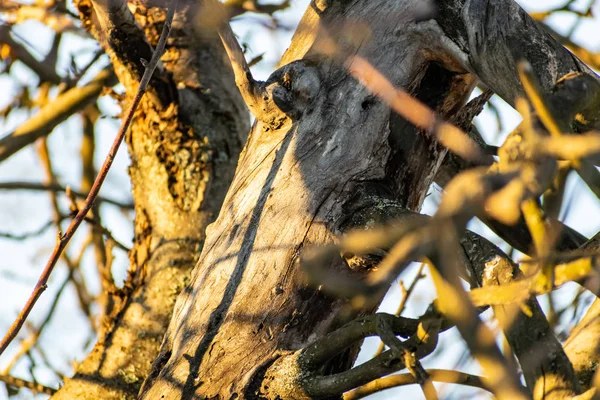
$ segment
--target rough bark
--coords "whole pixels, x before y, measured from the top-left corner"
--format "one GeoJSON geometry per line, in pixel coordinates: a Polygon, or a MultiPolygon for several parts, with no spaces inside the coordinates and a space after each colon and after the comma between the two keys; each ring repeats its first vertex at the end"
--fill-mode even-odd
{"type": "MultiPolygon", "coordinates": [[[[127,141],[131,162],[130,171],[136,213],[134,247],[132,251],[130,276],[123,296],[106,320],[99,340],[90,354],[79,365],[73,378],[66,380],[64,387],[53,396],[57,399],[134,399],[157,354],[178,294],[188,281],[191,268],[196,262],[203,244],[205,227],[215,218],[232,178],[238,156],[249,126],[248,114],[234,82],[233,74],[218,35],[193,31],[193,18],[197,15],[198,7],[190,2],[179,2],[183,5],[175,17],[171,37],[163,62],[166,71],[138,111],[127,141]]],[[[115,47],[111,52],[114,69],[130,96],[135,93],[138,71],[122,58],[132,55],[119,46],[144,46],[132,41],[112,42],[115,47]]],[[[137,7],[136,16],[151,44],[158,39],[165,13],[161,10],[137,7]]],[[[90,23],[93,11],[90,3],[83,0],[78,5],[85,22],[90,23]]],[[[118,28],[111,34],[118,37],[118,28]]]]}
{"type": "MultiPolygon", "coordinates": [[[[415,21],[417,1],[380,1],[362,2],[312,1],[282,62],[283,67],[272,75],[266,84],[271,90],[264,103],[277,105],[270,118],[260,119],[255,123],[219,217],[207,232],[207,242],[189,285],[179,299],[159,356],[140,396],[145,399],[256,398],[264,372],[283,351],[300,349],[340,324],[341,318],[368,310],[350,311],[344,298],[333,298],[305,285],[296,261],[305,247],[333,242],[358,207],[378,207],[368,199],[392,199],[408,209],[417,210],[445,153],[429,135],[421,133],[391,111],[353,79],[337,62],[319,53],[319,27],[325,27],[330,37],[348,53],[365,58],[397,86],[404,88],[449,118],[461,107],[473,84],[472,72],[509,102],[524,94],[516,74],[516,63],[523,57],[528,58],[545,91],[551,91],[556,81],[567,73],[578,72],[596,82],[594,74],[541,30],[513,1],[441,1],[436,19],[415,21]]],[[[360,276],[365,273],[352,271],[340,261],[329,267],[343,273],[360,276]]],[[[576,101],[578,108],[590,111],[586,121],[595,121],[588,97],[583,103],[576,101]]],[[[335,371],[353,360],[347,359],[329,370],[335,371]]],[[[293,367],[280,373],[302,373],[293,367]]]]}
{"type": "MultiPolygon", "coordinates": [[[[571,333],[564,345],[565,352],[569,358],[578,377],[579,383],[584,390],[591,387],[592,381],[600,363],[600,345],[598,339],[600,336],[600,299],[595,299],[583,318],[571,333]]],[[[600,233],[598,233],[580,248],[586,252],[598,252],[600,249],[600,233]]]]}
{"type": "MultiPolygon", "coordinates": [[[[529,61],[545,96],[549,99],[550,111],[565,132],[598,129],[600,118],[600,80],[587,66],[550,36],[546,29],[531,19],[526,12],[511,0],[495,1],[454,0],[437,2],[441,12],[436,19],[448,37],[459,49],[457,56],[467,69],[475,73],[484,84],[513,106],[516,97],[526,97],[517,72],[517,63],[522,60],[529,61]],[[583,125],[575,115],[580,112],[585,116],[583,125]]],[[[531,237],[522,218],[513,228],[489,218],[483,221],[512,246],[525,253],[531,252],[531,237]]],[[[442,186],[462,169],[473,166],[449,153],[436,180],[442,186]]],[[[571,250],[581,245],[586,239],[564,224],[555,248],[560,251],[571,250]]]]}
{"type": "MultiPolygon", "coordinates": [[[[448,118],[464,103],[473,86],[473,77],[463,72],[450,71],[429,59],[419,25],[412,18],[415,2],[370,1],[326,4],[322,2],[311,3],[282,63],[286,65],[272,75],[268,82],[281,111],[271,120],[256,122],[241,157],[235,177],[217,221],[207,229],[207,241],[189,286],[179,300],[159,358],[143,389],[141,398],[254,398],[260,387],[261,376],[281,350],[298,350],[339,325],[339,312],[353,313],[344,299],[331,297],[305,284],[298,263],[299,254],[306,247],[331,243],[343,230],[345,221],[360,207],[378,207],[369,198],[399,199],[403,207],[418,210],[445,152],[432,137],[419,131],[398,117],[354,79],[335,61],[321,55],[314,41],[320,19],[336,40],[342,40],[353,29],[354,38],[343,43],[353,52],[368,60],[397,86],[405,88],[448,118]]],[[[340,261],[331,267],[350,274],[351,270],[340,261]]],[[[331,366],[333,373],[353,361],[345,359],[339,366],[331,366]]]]}
{"type": "Polygon", "coordinates": [[[515,98],[526,96],[517,73],[518,62],[524,60],[529,62],[544,92],[552,95],[551,111],[555,117],[563,126],[576,125],[581,129],[597,128],[600,115],[597,107],[599,100],[600,82],[594,72],[553,38],[543,27],[536,22],[515,2],[511,0],[491,1],[487,0],[454,0],[436,2],[441,12],[436,19],[447,36],[460,50],[457,56],[468,69],[473,72],[491,89],[510,104],[514,104],[515,98]],[[575,118],[577,113],[582,113],[585,118],[581,120],[575,118]],[[569,74],[570,79],[560,79],[569,74]]]}
{"type": "MultiPolygon", "coordinates": [[[[531,315],[526,315],[517,304],[506,306],[493,306],[494,315],[498,320],[514,354],[519,361],[528,388],[535,399],[561,399],[573,397],[578,394],[580,390],[574,369],[561,344],[556,337],[535,297],[533,295],[525,304],[531,315]]],[[[518,279],[522,275],[517,265],[497,247],[488,241],[469,232],[462,240],[463,247],[469,259],[479,286],[502,285],[518,279]]]]}

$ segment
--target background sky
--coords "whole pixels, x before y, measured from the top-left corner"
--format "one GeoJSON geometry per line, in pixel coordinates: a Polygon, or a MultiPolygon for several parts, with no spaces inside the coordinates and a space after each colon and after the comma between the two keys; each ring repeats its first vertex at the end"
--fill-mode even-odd
{"type": "MultiPolygon", "coordinates": [[[[0,335],[4,335],[28,297],[55,243],[56,231],[52,227],[43,234],[23,241],[0,239],[0,335]]],[[[57,304],[58,310],[40,338],[45,357],[53,368],[68,376],[72,373],[72,364],[85,356],[95,341],[88,321],[79,308],[74,288],[68,287],[57,304]]],[[[307,5],[308,0],[292,0],[292,7],[275,15],[285,29],[272,30],[267,28],[272,23],[268,17],[254,15],[242,16],[231,23],[241,42],[248,44],[247,59],[264,53],[263,60],[252,69],[257,79],[266,79],[274,69],[307,5]]],[[[0,191],[0,232],[17,234],[35,231],[52,218],[50,199],[47,193],[0,191]]],[[[61,184],[79,187],[81,176],[79,153],[81,141],[81,121],[79,116],[74,116],[55,129],[48,141],[57,175],[61,184]]],[[[576,206],[563,213],[566,223],[588,237],[600,230],[600,203],[575,175],[569,178],[565,205],[572,201],[576,206]]],[[[0,164],[0,181],[44,181],[44,174],[34,148],[30,146],[0,164]]],[[[466,353],[462,340],[455,329],[442,334],[439,349],[445,349],[442,358],[437,351],[423,362],[425,367],[454,369],[459,364],[462,371],[479,372],[476,364],[463,361],[466,353]]],[[[490,144],[501,144],[505,135],[518,125],[521,117],[498,97],[491,101],[501,112],[501,128],[488,106],[475,122],[490,144]]],[[[120,121],[114,117],[121,111],[112,98],[105,96],[99,102],[104,117],[97,122],[96,162],[99,167],[116,133],[120,121]]],[[[98,48],[97,43],[67,33],[61,43],[58,71],[61,75],[70,68],[71,58],[80,66],[87,65],[98,48]]],[[[129,179],[127,173],[128,159],[126,150],[122,147],[100,194],[126,201],[131,199],[129,179]]],[[[48,52],[54,33],[38,22],[30,21],[14,28],[20,39],[40,60],[48,52]]],[[[37,86],[37,77],[20,63],[16,63],[9,78],[5,75],[0,76],[0,109],[6,106],[17,93],[19,86],[24,84],[34,90],[37,86]]],[[[133,213],[124,213],[111,205],[104,205],[102,212],[103,223],[121,243],[131,246],[133,213]]],[[[33,350],[37,366],[31,370],[31,363],[25,356],[10,373],[31,381],[32,373],[39,382],[56,387],[60,379],[45,363],[41,354],[33,350]]],[[[48,288],[27,320],[36,328],[46,314],[57,290],[67,276],[67,268],[60,263],[51,277],[48,288]]],[[[600,52],[600,3],[593,8],[596,17],[579,24],[572,37],[575,42],[595,52],[600,52]]],[[[420,282],[403,315],[411,317],[419,317],[435,296],[427,279],[420,282]]],[[[82,266],[90,291],[97,294],[100,289],[93,252],[89,251],[84,255],[82,266]]],[[[440,396],[487,398],[482,391],[449,385],[439,385],[440,396]]],[[[578,20],[573,14],[561,13],[546,20],[560,33],[567,34],[578,20]]],[[[388,399],[401,394],[404,398],[419,399],[423,396],[419,388],[415,386],[395,389],[371,397],[374,399],[388,399]]],[[[27,112],[13,112],[7,120],[0,120],[0,137],[6,135],[28,118],[27,112]]],[[[530,11],[543,11],[563,5],[566,1],[550,0],[520,0],[520,4],[530,11]]],[[[113,270],[117,283],[124,280],[128,266],[127,254],[115,248],[113,270]]],[[[381,307],[381,311],[394,312],[399,302],[400,292],[398,285],[394,285],[381,307]]],[[[570,304],[576,286],[567,285],[554,293],[559,304],[570,304]]],[[[433,214],[440,195],[439,188],[432,187],[423,209],[426,214],[433,214]]],[[[17,349],[19,340],[25,338],[26,327],[0,359],[1,372],[17,349]]],[[[366,339],[358,363],[368,360],[378,346],[378,339],[366,339]]],[[[84,77],[84,83],[109,62],[104,55],[84,77]]],[[[493,238],[493,233],[475,220],[469,228],[493,238]]],[[[408,285],[416,272],[416,265],[399,277],[408,285]]],[[[77,234],[70,249],[78,248],[85,235],[77,234]]],[[[575,9],[586,9],[591,0],[574,2],[575,9]]],[[[27,391],[22,390],[19,399],[33,398],[27,391]]],[[[0,384],[0,399],[5,398],[4,386],[0,384]]],[[[544,298],[539,300],[545,308],[547,303],[544,298]]]]}

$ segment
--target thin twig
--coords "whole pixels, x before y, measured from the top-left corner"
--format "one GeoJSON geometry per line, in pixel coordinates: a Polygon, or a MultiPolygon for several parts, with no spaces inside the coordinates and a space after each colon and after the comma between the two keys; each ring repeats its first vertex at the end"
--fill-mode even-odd
{"type": "Polygon", "coordinates": [[[42,234],[55,223],[52,219],[43,225],[39,228],[35,230],[25,233],[15,234],[8,232],[0,232],[0,238],[14,240],[19,241],[31,238],[42,234]]]}
{"type": "Polygon", "coordinates": [[[83,219],[92,226],[92,230],[96,231],[104,235],[109,240],[113,242],[116,246],[118,248],[128,253],[131,249],[126,246],[119,241],[112,235],[111,231],[102,225],[97,220],[90,218],[86,217],[83,219]]]}
{"type": "Polygon", "coordinates": [[[40,393],[48,395],[53,395],[57,390],[37,383],[31,382],[18,378],[8,375],[0,375],[0,380],[10,386],[18,388],[25,388],[30,390],[35,393],[40,393]]]}
{"type": "Polygon", "coordinates": [[[21,345],[19,350],[14,356],[4,369],[0,371],[0,375],[8,375],[12,369],[23,356],[30,351],[32,347],[36,344],[41,337],[42,333],[52,317],[57,307],[60,298],[65,289],[72,278],[73,270],[70,270],[68,275],[59,288],[47,314],[37,329],[33,329],[31,335],[21,342],[21,345]]]}
{"type": "MultiPolygon", "coordinates": [[[[59,192],[63,193],[66,192],[66,188],[58,184],[47,184],[34,182],[18,181],[13,182],[0,182],[0,190],[21,190],[42,191],[59,192]]],[[[133,204],[100,196],[96,196],[96,201],[111,204],[124,209],[133,209],[133,204]]],[[[80,198],[86,198],[89,196],[82,192],[77,191],[71,188],[71,193],[80,198]]]]}
{"type": "MultiPolygon", "coordinates": [[[[403,283],[404,282],[400,281],[400,285],[402,292],[402,298],[398,307],[394,315],[399,316],[401,315],[405,308],[406,303],[409,297],[412,293],[417,283],[426,276],[422,273],[426,264],[422,262],[415,277],[410,284],[408,289],[405,288],[403,283]]],[[[377,356],[383,352],[385,348],[385,342],[381,341],[378,348],[374,354],[373,357],[377,356]]]]}
{"type": "Polygon", "coordinates": [[[156,49],[144,73],[137,91],[128,111],[126,117],[123,121],[111,148],[83,206],[79,211],[63,236],[61,236],[43,272],[26,304],[0,343],[0,356],[18,333],[37,300],[46,288],[49,277],[61,254],[91,208],[107,175],[122,141],[133,119],[134,113],[142,98],[160,58],[164,51],[167,39],[170,33],[171,26],[178,0],[174,0],[168,10],[166,20],[156,49]]]}
{"type": "MultiPolygon", "coordinates": [[[[363,398],[371,394],[396,387],[414,384],[418,383],[416,378],[409,373],[405,373],[378,379],[344,394],[343,400],[354,400],[363,398]]],[[[427,371],[433,381],[464,385],[483,389],[490,391],[484,384],[479,376],[473,375],[463,372],[448,370],[431,369],[427,371]]]]}

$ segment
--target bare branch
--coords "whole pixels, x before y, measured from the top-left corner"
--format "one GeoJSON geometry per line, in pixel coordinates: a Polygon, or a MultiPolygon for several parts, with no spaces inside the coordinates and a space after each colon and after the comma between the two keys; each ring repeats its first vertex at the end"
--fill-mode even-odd
{"type": "MultiPolygon", "coordinates": [[[[494,313],[511,347],[512,351],[518,358],[526,381],[531,391],[535,389],[539,396],[572,396],[578,388],[573,368],[535,298],[527,294],[520,295],[513,290],[508,290],[512,295],[510,305],[493,307],[494,313]]],[[[460,240],[469,260],[478,284],[486,290],[490,288],[502,288],[521,278],[522,274],[510,258],[488,240],[469,232],[460,240]]],[[[472,300],[479,289],[473,289],[470,293],[472,300]]]]}
{"type": "Polygon", "coordinates": [[[253,77],[250,68],[229,24],[220,13],[223,12],[219,6],[215,4],[213,13],[223,20],[219,29],[219,34],[225,49],[229,57],[234,74],[236,83],[249,110],[257,119],[267,122],[274,117],[272,115],[280,113],[279,108],[273,102],[273,93],[268,93],[264,82],[256,81],[253,77]]]}
{"type": "Polygon", "coordinates": [[[562,126],[575,122],[580,131],[595,129],[600,121],[598,102],[600,101],[600,81],[595,73],[550,36],[544,27],[534,21],[515,1],[503,0],[492,2],[481,0],[473,1],[453,0],[446,2],[438,2],[439,17],[435,18],[456,46],[448,50],[452,56],[468,64],[466,68],[474,72],[486,85],[510,104],[514,105],[517,98],[525,94],[517,72],[517,63],[524,59],[531,63],[532,72],[537,78],[543,93],[553,95],[548,110],[562,126]],[[497,40],[501,31],[503,40],[497,40]],[[494,15],[493,22],[487,18],[494,15]],[[548,68],[554,64],[557,68],[548,68]],[[581,114],[581,118],[576,118],[577,114],[581,114]]]}
{"type": "MultiPolygon", "coordinates": [[[[406,303],[408,299],[413,292],[417,283],[427,275],[423,275],[423,270],[426,264],[422,262],[419,268],[415,277],[407,289],[405,287],[402,281],[399,282],[402,293],[402,297],[399,305],[394,315],[399,316],[401,315],[405,308],[406,303]]],[[[382,341],[372,357],[375,357],[382,353],[385,347],[385,343],[382,341]]]]}
{"type": "Polygon", "coordinates": [[[419,321],[413,319],[393,316],[388,314],[380,313],[355,320],[349,323],[320,339],[303,350],[302,360],[310,368],[319,366],[354,343],[367,337],[377,335],[377,320],[383,318],[389,320],[390,326],[396,336],[408,337],[416,332],[418,327],[419,321]]]}
{"type": "MultiPolygon", "coordinates": [[[[378,392],[389,389],[418,383],[415,377],[408,373],[397,374],[375,380],[358,388],[352,390],[344,394],[343,400],[357,400],[378,392]]],[[[431,381],[469,386],[482,389],[489,391],[489,389],[483,382],[481,377],[463,372],[450,370],[432,369],[425,370],[429,374],[431,381]]]]}
{"type": "MultiPolygon", "coordinates": [[[[31,329],[32,331],[29,337],[21,341],[19,349],[12,359],[0,373],[1,374],[8,375],[17,362],[35,346],[38,342],[45,329],[52,318],[57,308],[61,296],[68,285],[73,279],[76,268],[78,268],[80,264],[80,260],[73,262],[68,258],[64,258],[69,266],[69,272],[67,277],[58,288],[55,296],[44,318],[37,328],[31,329]]],[[[83,250],[88,246],[85,243],[80,254],[83,254],[83,250]]]]}
{"type": "MultiPolygon", "coordinates": [[[[19,181],[13,182],[0,182],[0,190],[12,190],[45,191],[66,193],[67,188],[55,183],[46,184],[42,183],[19,181]]],[[[129,210],[133,210],[133,204],[100,196],[96,196],[96,201],[114,205],[121,208],[129,210]]],[[[88,196],[88,194],[69,188],[71,193],[77,197],[84,199],[88,196]]]]}
{"type": "Polygon", "coordinates": [[[97,232],[105,236],[120,249],[128,253],[131,249],[126,246],[120,242],[112,235],[111,231],[102,225],[95,219],[90,218],[86,217],[84,220],[92,226],[92,230],[97,232]]]}
{"type": "MultiPolygon", "coordinates": [[[[523,360],[523,367],[527,378],[533,388],[540,378],[546,377],[547,389],[552,389],[550,383],[573,382],[573,373],[569,363],[537,303],[533,300],[527,304],[532,315],[519,314],[512,328],[506,325],[506,333],[515,347],[518,357],[523,360]],[[554,374],[562,379],[549,380],[554,374]],[[538,332],[536,335],[522,334],[533,331],[538,332]],[[536,357],[532,357],[531,351],[535,351],[536,357]]],[[[468,273],[461,273],[462,276],[471,276],[471,280],[476,280],[478,285],[483,284],[485,274],[490,280],[499,275],[512,279],[514,271],[518,271],[509,259],[498,249],[486,240],[468,231],[461,241],[466,257],[462,259],[468,273]],[[510,271],[499,273],[497,260],[507,260],[510,271]]],[[[386,249],[393,240],[403,237],[411,226],[410,221],[416,222],[417,226],[426,225],[427,217],[416,215],[410,219],[410,213],[398,206],[395,210],[390,202],[386,202],[386,215],[390,218],[401,216],[402,224],[394,228],[374,229],[348,234],[340,244],[359,254],[370,247],[386,249]]],[[[487,287],[483,289],[474,289],[469,294],[470,299],[477,305],[498,304],[511,304],[528,302],[531,295],[532,282],[526,280],[514,283],[502,282],[503,286],[487,287]],[[495,292],[488,295],[482,296],[488,289],[495,292]]],[[[574,272],[570,265],[557,267],[556,279],[564,280],[565,276],[574,272]]],[[[554,259],[547,262],[572,262],[574,256],[580,257],[586,254],[566,255],[558,257],[553,255],[554,259]]],[[[330,275],[331,279],[337,283],[336,290],[345,287],[345,280],[330,275]]],[[[475,203],[467,203],[455,208],[474,211],[475,203]]],[[[374,218],[367,207],[364,212],[374,218]]],[[[436,232],[440,230],[439,226],[428,232],[436,232]]],[[[349,290],[357,295],[355,287],[349,290]]],[[[379,204],[383,200],[374,200],[379,204]]],[[[460,311],[464,308],[456,306],[460,311]]]]}
{"type": "Polygon", "coordinates": [[[248,107],[254,115],[262,115],[259,109],[262,99],[258,91],[257,84],[253,77],[242,50],[237,41],[231,28],[228,23],[223,22],[223,26],[220,31],[220,36],[231,62],[235,77],[236,83],[248,107]]]}
{"type": "Polygon", "coordinates": [[[223,5],[226,9],[229,18],[233,18],[247,12],[252,12],[270,15],[278,11],[284,10],[290,7],[290,0],[286,0],[279,4],[264,4],[258,2],[258,0],[228,0],[223,3],[223,5]]]}
{"type": "Polygon", "coordinates": [[[436,267],[430,269],[437,290],[438,298],[436,304],[442,314],[455,323],[461,335],[466,342],[473,356],[480,364],[486,377],[485,381],[495,396],[501,399],[525,399],[526,397],[517,374],[508,363],[496,345],[493,334],[489,328],[481,322],[469,298],[462,287],[458,275],[461,268],[455,249],[458,245],[457,231],[462,231],[462,226],[457,230],[456,227],[448,225],[440,229],[437,243],[438,251],[434,257],[430,257],[436,267]]]}
{"type": "Polygon", "coordinates": [[[405,367],[404,358],[391,351],[387,351],[367,362],[347,371],[331,375],[321,375],[317,372],[322,364],[355,342],[367,336],[376,335],[378,331],[378,321],[386,320],[391,335],[411,336],[403,345],[416,359],[420,359],[431,353],[437,345],[438,334],[442,326],[442,320],[436,310],[429,310],[417,321],[385,314],[378,314],[353,321],[320,339],[305,349],[293,353],[280,356],[267,370],[265,383],[262,390],[267,394],[305,393],[312,398],[336,395],[371,381],[379,377],[396,371],[405,367]],[[289,372],[300,367],[304,375],[294,375],[289,372]]]}
{"type": "Polygon", "coordinates": [[[10,134],[0,139],[0,162],[6,159],[26,146],[32,143],[39,138],[50,134],[56,126],[67,119],[74,113],[81,110],[91,103],[96,101],[104,87],[116,85],[116,78],[110,69],[105,69],[98,74],[92,81],[81,87],[75,87],[61,94],[50,103],[39,110],[36,114],[10,134]]]}
{"type": "Polygon", "coordinates": [[[545,23],[543,25],[552,35],[560,43],[566,47],[577,57],[585,63],[596,70],[600,69],[600,52],[594,52],[579,45],[572,41],[569,37],[562,35],[549,25],[545,23]]]}
{"type": "Polygon", "coordinates": [[[4,0],[2,4],[2,9],[7,21],[11,24],[21,24],[28,20],[36,20],[46,25],[57,33],[70,32],[77,34],[82,34],[81,29],[74,24],[74,20],[66,8],[55,7],[53,3],[40,3],[24,4],[18,1],[4,0]]]}
{"type": "MultiPolygon", "coordinates": [[[[474,289],[470,293],[471,299],[474,304],[478,306],[487,305],[505,305],[518,303],[526,300],[533,295],[539,295],[547,293],[553,289],[559,287],[565,283],[571,281],[577,282],[590,280],[595,281],[598,277],[600,265],[599,256],[588,256],[566,263],[553,266],[554,281],[551,287],[546,286],[535,277],[527,278],[506,284],[502,286],[474,289]]],[[[590,285],[588,288],[598,295],[598,288],[590,285]]]]}
{"type": "Polygon", "coordinates": [[[39,76],[41,82],[49,82],[55,84],[59,84],[62,79],[55,71],[52,64],[49,64],[45,62],[40,62],[23,46],[14,40],[10,34],[10,26],[5,25],[0,27],[0,42],[7,44],[16,58],[24,64],[39,76]]]}
{"type": "Polygon", "coordinates": [[[0,374],[0,380],[10,386],[18,388],[24,388],[28,389],[34,393],[46,394],[47,395],[53,395],[56,391],[56,389],[45,386],[38,383],[30,382],[23,379],[18,378],[8,375],[4,375],[0,374]]]}
{"type": "Polygon", "coordinates": [[[5,336],[0,343],[0,355],[4,351],[17,334],[37,300],[45,289],[49,277],[61,254],[92,206],[97,195],[107,175],[114,158],[132,120],[136,109],[142,98],[158,62],[164,50],[177,4],[177,0],[174,0],[168,11],[167,18],[157,48],[150,61],[140,83],[139,87],[110,150],[85,202],[63,236],[61,236],[42,274],[25,306],[5,336]]]}

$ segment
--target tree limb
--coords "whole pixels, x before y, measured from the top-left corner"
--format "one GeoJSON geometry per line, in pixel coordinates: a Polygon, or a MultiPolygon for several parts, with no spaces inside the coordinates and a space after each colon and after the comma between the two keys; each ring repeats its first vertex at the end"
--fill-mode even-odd
{"type": "MultiPolygon", "coordinates": [[[[114,66],[117,62],[130,74],[127,78],[137,82],[141,80],[146,69],[146,65],[152,57],[154,53],[153,47],[149,44],[144,31],[140,28],[128,7],[127,1],[121,0],[92,0],[92,5],[99,23],[98,27],[91,28],[92,32],[108,50],[114,66]]],[[[154,101],[159,101],[163,106],[171,103],[173,96],[172,84],[165,73],[159,61],[156,75],[149,81],[149,92],[154,101]]],[[[120,74],[119,79],[128,87],[124,74],[120,74]]],[[[116,70],[120,68],[115,66],[116,70]]]]}
{"type": "Polygon", "coordinates": [[[548,32],[528,15],[516,2],[509,0],[492,1],[486,0],[467,1],[463,0],[437,1],[439,13],[436,19],[447,36],[458,48],[462,54],[455,54],[468,70],[472,71],[491,89],[510,104],[514,105],[517,97],[524,97],[525,93],[517,72],[517,63],[524,59],[531,64],[533,74],[537,77],[544,93],[552,93],[551,114],[560,121],[566,124],[574,123],[587,130],[597,128],[600,121],[600,113],[597,105],[600,100],[600,81],[595,73],[550,36],[548,32]],[[584,117],[585,123],[574,121],[579,112],[584,117]]]}
{"type": "Polygon", "coordinates": [[[228,18],[233,18],[247,12],[253,12],[271,15],[278,11],[284,10],[290,7],[290,0],[285,0],[280,4],[263,4],[257,0],[226,0],[223,4],[227,11],[228,18]]]}
{"type": "Polygon", "coordinates": [[[339,394],[384,375],[397,371],[405,366],[404,359],[393,351],[387,351],[365,363],[346,371],[331,375],[323,375],[318,372],[321,365],[346,348],[366,337],[378,334],[378,322],[385,320],[390,330],[390,335],[412,336],[402,345],[412,353],[417,360],[429,355],[435,348],[442,324],[442,320],[437,312],[429,310],[418,321],[386,314],[378,314],[355,320],[321,338],[306,348],[277,358],[267,370],[262,389],[263,393],[272,397],[278,396],[294,398],[301,394],[310,398],[331,396],[339,394]],[[295,372],[298,368],[305,373],[299,375],[295,372]]]}
{"type": "MultiPolygon", "coordinates": [[[[517,295],[513,293],[511,299],[513,305],[501,306],[493,306],[494,312],[511,346],[512,350],[519,360],[528,386],[536,398],[542,398],[567,395],[572,396],[578,387],[572,367],[570,363],[539,305],[535,297],[527,294],[521,298],[525,307],[519,307],[519,303],[515,303],[517,295]],[[526,316],[525,309],[530,314],[526,316]]],[[[479,236],[468,231],[461,241],[462,246],[470,261],[479,285],[485,287],[500,285],[499,288],[520,277],[521,273],[516,265],[498,248],[490,242],[479,236]]]]}
{"type": "Polygon", "coordinates": [[[26,48],[13,39],[10,33],[10,28],[7,24],[0,27],[0,42],[7,44],[10,47],[16,58],[38,75],[40,79],[40,83],[45,82],[49,82],[54,84],[58,84],[63,80],[56,72],[53,67],[53,64],[38,61],[26,48]]]}
{"type": "Polygon", "coordinates": [[[39,138],[50,134],[55,127],[75,113],[83,109],[88,105],[95,102],[105,87],[110,87],[117,83],[115,76],[111,69],[104,69],[86,85],[79,87],[75,87],[61,94],[51,102],[43,107],[33,116],[14,131],[0,140],[0,162],[3,161],[26,146],[32,143],[39,138]]]}
{"type": "MultiPolygon", "coordinates": [[[[495,307],[500,314],[498,318],[506,323],[502,326],[522,365],[528,385],[532,390],[540,379],[546,379],[546,394],[552,393],[552,389],[563,387],[557,394],[563,393],[571,388],[577,389],[576,380],[571,366],[535,298],[530,298],[529,285],[525,281],[525,286],[521,288],[521,301],[527,302],[527,308],[532,313],[529,317],[519,310],[518,306],[495,307]],[[506,310],[516,308],[516,312],[509,313],[512,324],[507,323],[506,310]]],[[[463,264],[462,276],[470,276],[475,286],[496,284],[517,285],[509,282],[519,276],[518,268],[502,251],[485,239],[471,232],[467,231],[460,240],[464,255],[457,254],[463,264]]],[[[411,213],[387,200],[372,199],[377,205],[385,202],[386,207],[362,205],[361,213],[365,217],[355,216],[352,227],[357,228],[362,221],[368,222],[374,219],[384,223],[389,223],[395,219],[401,221],[403,225],[425,226],[430,217],[411,213]]],[[[356,243],[365,248],[374,246],[381,249],[389,249],[389,242],[394,241],[403,230],[399,228],[398,229],[369,230],[347,235],[340,245],[356,243]]],[[[506,294],[501,301],[507,303],[515,303],[519,293],[500,285],[499,290],[506,294]]],[[[328,273],[337,291],[345,287],[345,279],[328,273]]],[[[480,297],[475,299],[481,305],[500,300],[496,294],[491,294],[488,300],[482,302],[480,297]]],[[[364,254],[364,250],[356,248],[351,248],[356,255],[364,254]]],[[[346,294],[359,293],[355,287],[346,294]]],[[[479,291],[487,289],[475,289],[469,294],[474,295],[479,291]]],[[[441,229],[437,227],[429,232],[436,232],[441,229]]],[[[557,273],[557,278],[563,275],[557,273]]]]}
{"type": "MultiPolygon", "coordinates": [[[[594,375],[598,369],[598,365],[600,362],[600,347],[598,344],[598,337],[600,337],[600,299],[596,298],[582,320],[578,324],[569,336],[564,345],[564,349],[572,364],[581,386],[585,390],[590,388],[593,384],[594,375]]],[[[579,248],[587,252],[596,252],[600,250],[600,232],[579,248]]],[[[598,277],[594,285],[598,286],[598,277]]]]}
{"type": "Polygon", "coordinates": [[[47,395],[51,395],[55,393],[56,389],[48,387],[38,383],[28,381],[8,375],[4,375],[0,374],[0,380],[10,386],[18,388],[24,388],[28,389],[34,393],[39,393],[47,395]]]}
{"type": "MultiPolygon", "coordinates": [[[[403,374],[397,374],[375,380],[369,383],[345,393],[342,400],[356,400],[361,399],[369,395],[389,389],[418,383],[416,379],[408,372],[403,374]]],[[[469,386],[482,389],[489,391],[489,389],[483,382],[480,376],[452,370],[432,369],[428,369],[427,371],[432,381],[469,386]]]]}
{"type": "MultiPolygon", "coordinates": [[[[487,86],[512,105],[518,97],[526,95],[517,70],[517,63],[524,59],[530,62],[533,74],[539,81],[541,93],[549,98],[550,113],[564,126],[574,126],[581,131],[597,128],[600,117],[598,103],[600,99],[600,82],[596,74],[553,39],[550,35],[513,1],[507,0],[492,2],[485,0],[470,1],[454,0],[450,2],[436,1],[439,13],[436,20],[446,35],[458,48],[450,48],[449,52],[467,69],[474,72],[487,86]],[[585,118],[577,120],[576,115],[581,112],[585,118]],[[538,38],[535,42],[529,39],[533,37],[538,38]]],[[[486,223],[512,246],[525,253],[531,250],[529,234],[522,220],[514,227],[509,227],[491,219],[485,219],[486,223]]],[[[560,250],[574,249],[583,243],[584,237],[564,225],[556,246],[560,250]]],[[[451,169],[442,168],[446,173],[457,168],[457,163],[450,162],[451,169]]]]}

